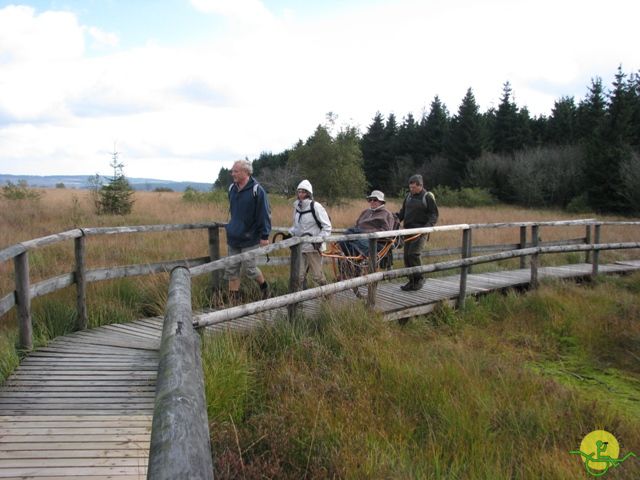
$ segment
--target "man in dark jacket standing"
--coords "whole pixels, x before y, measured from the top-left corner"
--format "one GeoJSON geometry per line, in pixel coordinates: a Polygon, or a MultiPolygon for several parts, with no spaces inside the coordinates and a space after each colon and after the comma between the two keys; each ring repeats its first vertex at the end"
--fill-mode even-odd
{"type": "MultiPolygon", "coordinates": [[[[435,201],[435,197],[424,189],[422,176],[417,174],[410,177],[409,182],[409,187],[410,193],[406,198],[398,215],[405,229],[427,227],[434,226],[437,222],[439,214],[437,205],[435,201]]],[[[403,254],[405,267],[413,267],[421,265],[421,253],[424,248],[426,239],[425,235],[422,235],[410,241],[405,241],[403,254]]],[[[423,274],[413,274],[409,276],[409,282],[400,288],[405,291],[413,291],[420,290],[424,283],[423,274]]]]}
{"type": "MultiPolygon", "coordinates": [[[[228,256],[239,254],[259,247],[268,245],[271,228],[270,207],[266,193],[262,186],[252,177],[253,168],[251,162],[244,160],[239,160],[234,163],[231,172],[233,183],[229,186],[230,219],[226,226],[228,256]]],[[[248,277],[256,280],[260,288],[262,298],[268,298],[269,294],[268,285],[261,271],[256,265],[256,258],[226,267],[225,277],[229,282],[229,296],[231,303],[239,303],[240,275],[243,266],[248,277]]]]}

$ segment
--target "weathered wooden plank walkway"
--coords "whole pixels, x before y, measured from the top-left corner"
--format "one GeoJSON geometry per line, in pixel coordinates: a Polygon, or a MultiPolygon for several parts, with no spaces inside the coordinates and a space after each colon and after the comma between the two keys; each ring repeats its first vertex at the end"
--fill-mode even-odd
{"type": "MultiPolygon", "coordinates": [[[[140,479],[146,477],[162,322],[161,318],[139,320],[125,325],[110,325],[57,338],[46,347],[31,353],[9,379],[0,388],[0,479],[13,479],[140,479]]],[[[442,301],[456,302],[459,291],[459,274],[445,277],[428,278],[423,289],[416,292],[400,291],[400,282],[383,282],[378,286],[376,308],[390,321],[427,313],[442,301]]],[[[467,277],[467,292],[471,295],[502,289],[527,285],[530,280],[530,268],[518,270],[471,274],[467,277]]],[[[249,329],[261,322],[271,322],[286,315],[285,308],[246,317],[207,328],[213,332],[228,329],[249,329]]],[[[554,267],[541,267],[538,271],[539,280],[547,277],[566,278],[590,276],[592,269],[590,263],[554,267]]],[[[640,260],[599,266],[600,273],[618,273],[640,269],[640,260]]],[[[356,299],[354,292],[350,290],[332,296],[328,301],[338,304],[350,304],[356,299]]],[[[304,314],[313,315],[319,311],[322,300],[303,302],[304,314]]],[[[366,288],[360,288],[361,293],[366,297],[366,288]]]]}
{"type": "MultiPolygon", "coordinates": [[[[456,303],[460,291],[459,286],[460,278],[458,274],[444,277],[427,277],[424,288],[418,291],[406,292],[401,290],[400,285],[405,282],[383,282],[378,285],[375,310],[382,313],[386,320],[398,320],[428,313],[434,309],[438,303],[445,301],[456,303]]],[[[467,278],[467,295],[476,295],[492,291],[529,285],[531,272],[529,268],[522,269],[474,274],[469,274],[467,278]]],[[[207,327],[211,331],[250,329],[262,322],[270,323],[287,315],[286,308],[279,308],[207,327]]],[[[586,263],[552,267],[539,267],[538,272],[538,279],[551,278],[579,278],[591,276],[593,265],[586,263]]],[[[312,316],[319,313],[322,303],[328,301],[336,305],[348,305],[357,298],[352,289],[332,295],[327,301],[316,299],[302,302],[302,309],[305,314],[312,316]]],[[[622,273],[640,269],[640,261],[627,261],[613,264],[599,265],[599,272],[605,274],[622,273]]],[[[366,287],[360,287],[359,292],[362,298],[366,298],[367,292],[366,287]]]]}
{"type": "Polygon", "coordinates": [[[140,320],[126,325],[110,325],[57,338],[47,346],[31,353],[0,389],[0,479],[117,479],[122,480],[146,478],[149,446],[162,322],[161,318],[140,320]]]}

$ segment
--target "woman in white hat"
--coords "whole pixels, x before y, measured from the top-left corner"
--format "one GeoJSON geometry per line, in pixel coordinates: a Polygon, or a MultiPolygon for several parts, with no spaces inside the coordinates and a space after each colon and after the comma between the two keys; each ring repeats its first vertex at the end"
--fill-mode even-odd
{"type": "MultiPolygon", "coordinates": [[[[332,227],[330,219],[324,207],[313,199],[313,189],[311,183],[305,179],[299,183],[296,194],[297,198],[293,206],[293,225],[288,231],[295,236],[317,236],[326,237],[330,235],[332,227]]],[[[320,252],[324,247],[324,243],[311,244],[306,242],[302,247],[302,260],[299,274],[300,284],[303,285],[308,271],[310,272],[314,282],[319,285],[326,285],[326,279],[322,267],[322,257],[320,252]]]]}

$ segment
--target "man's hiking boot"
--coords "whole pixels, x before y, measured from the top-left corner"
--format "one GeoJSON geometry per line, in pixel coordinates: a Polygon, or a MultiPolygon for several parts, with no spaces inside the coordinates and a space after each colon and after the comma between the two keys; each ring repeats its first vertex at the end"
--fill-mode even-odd
{"type": "Polygon", "coordinates": [[[270,298],[270,289],[268,283],[265,281],[264,283],[260,285],[260,291],[261,299],[264,300],[270,298]]]}
{"type": "Polygon", "coordinates": [[[401,286],[400,288],[404,291],[416,291],[420,290],[423,286],[425,281],[421,280],[417,281],[418,282],[411,280],[413,281],[410,281],[406,284],[401,286]]]}
{"type": "Polygon", "coordinates": [[[410,281],[404,285],[400,286],[401,290],[406,291],[411,291],[415,288],[413,288],[414,284],[413,281],[410,281]]]}

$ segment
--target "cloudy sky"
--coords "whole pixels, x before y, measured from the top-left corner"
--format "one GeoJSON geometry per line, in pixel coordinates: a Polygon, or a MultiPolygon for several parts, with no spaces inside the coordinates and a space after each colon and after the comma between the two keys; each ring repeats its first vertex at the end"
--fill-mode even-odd
{"type": "Polygon", "coordinates": [[[128,177],[213,182],[221,166],[230,167],[236,158],[255,158],[263,151],[279,152],[309,137],[330,111],[337,115],[339,125],[356,125],[364,132],[377,111],[395,114],[400,122],[409,112],[419,119],[437,94],[453,114],[470,86],[482,111],[499,104],[503,83],[510,80],[518,107],[527,106],[532,115],[550,114],[554,101],[565,95],[583,99],[593,77],[599,76],[608,87],[620,63],[625,73],[640,71],[637,25],[640,11],[637,0],[264,0],[46,0],[0,3],[0,174],[73,175],[109,174],[110,152],[116,147],[128,177]]]}

